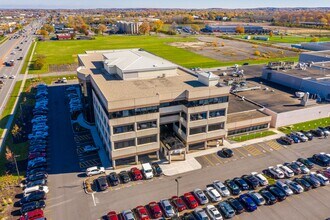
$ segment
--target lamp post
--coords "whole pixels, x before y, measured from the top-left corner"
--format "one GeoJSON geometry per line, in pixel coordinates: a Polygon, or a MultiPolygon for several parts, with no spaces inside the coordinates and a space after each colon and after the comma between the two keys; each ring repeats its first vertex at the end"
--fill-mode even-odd
{"type": "Polygon", "coordinates": [[[177,195],[179,198],[179,179],[183,178],[180,176],[175,179],[175,180],[177,184],[177,195]]]}
{"type": "Polygon", "coordinates": [[[17,173],[18,176],[20,176],[18,167],[16,159],[17,158],[21,155],[16,155],[14,154],[13,158],[14,160],[17,173]]]}

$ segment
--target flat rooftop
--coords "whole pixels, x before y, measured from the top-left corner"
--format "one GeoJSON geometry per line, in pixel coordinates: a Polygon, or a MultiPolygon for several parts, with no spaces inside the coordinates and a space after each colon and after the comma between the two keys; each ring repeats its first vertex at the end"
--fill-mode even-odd
{"type": "Polygon", "coordinates": [[[247,101],[243,101],[241,98],[234,95],[230,95],[229,98],[228,110],[228,114],[233,114],[235,113],[248,111],[260,109],[262,107],[259,107],[259,106],[247,101]]]}
{"type": "Polygon", "coordinates": [[[324,63],[324,68],[320,68],[307,67],[307,69],[305,70],[294,68],[296,69],[280,70],[276,70],[276,72],[278,72],[286,74],[300,78],[305,79],[314,79],[325,78],[330,77],[330,70],[326,69],[325,68],[329,66],[330,66],[330,63],[324,63]]]}
{"type": "Polygon", "coordinates": [[[252,111],[239,112],[234,114],[228,114],[227,117],[227,123],[233,123],[248,120],[254,119],[258,118],[269,117],[268,115],[256,110],[252,110],[252,111]]]}

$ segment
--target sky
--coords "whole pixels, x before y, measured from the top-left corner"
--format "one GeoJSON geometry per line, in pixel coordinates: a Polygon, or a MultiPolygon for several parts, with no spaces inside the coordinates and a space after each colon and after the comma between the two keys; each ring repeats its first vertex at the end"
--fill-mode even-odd
{"type": "Polygon", "coordinates": [[[268,7],[330,7],[330,0],[8,0],[0,0],[0,8],[71,8],[75,9],[92,8],[245,8],[268,7]]]}

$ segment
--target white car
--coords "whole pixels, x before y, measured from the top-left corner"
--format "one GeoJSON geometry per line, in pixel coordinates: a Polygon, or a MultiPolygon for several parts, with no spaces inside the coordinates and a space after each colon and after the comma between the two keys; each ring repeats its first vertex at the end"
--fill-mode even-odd
{"type": "Polygon", "coordinates": [[[12,75],[8,78],[11,79],[15,79],[15,75],[12,75]]]}
{"type": "Polygon", "coordinates": [[[293,164],[294,162],[297,166],[298,165],[302,172],[302,174],[306,174],[310,173],[310,171],[305,165],[298,161],[293,161],[293,164]]]}
{"type": "Polygon", "coordinates": [[[294,193],[299,194],[303,192],[304,192],[304,188],[296,182],[294,181],[289,180],[285,180],[285,182],[287,185],[294,193]]]}
{"type": "Polygon", "coordinates": [[[195,189],[193,192],[194,196],[195,196],[199,203],[203,205],[209,203],[209,201],[205,194],[204,193],[201,189],[195,189]]]}
{"type": "Polygon", "coordinates": [[[299,132],[295,132],[294,134],[303,142],[309,141],[308,140],[308,139],[303,133],[299,132]]]}
{"type": "Polygon", "coordinates": [[[4,75],[0,78],[7,79],[7,75],[4,75]]]}
{"type": "Polygon", "coordinates": [[[285,176],[289,178],[294,176],[294,173],[291,169],[286,166],[279,164],[277,166],[285,175],[285,176]]]}
{"type": "Polygon", "coordinates": [[[277,186],[284,191],[287,196],[293,195],[293,191],[283,182],[279,180],[277,180],[275,184],[277,186]]]}
{"type": "Polygon", "coordinates": [[[124,219],[125,220],[135,220],[135,218],[133,212],[130,210],[124,210],[122,213],[122,215],[124,219]]]}
{"type": "Polygon", "coordinates": [[[25,197],[34,192],[39,191],[43,191],[47,194],[49,192],[49,188],[46,186],[32,186],[34,187],[25,188],[23,192],[23,196],[25,197]]]}
{"type": "Polygon", "coordinates": [[[263,186],[267,186],[269,184],[267,178],[262,174],[260,174],[256,172],[251,172],[251,175],[255,176],[259,181],[260,185],[263,186]]]}
{"type": "Polygon", "coordinates": [[[221,196],[226,197],[230,196],[230,191],[228,189],[221,181],[217,180],[213,182],[213,184],[214,188],[218,190],[221,195],[221,196]]]}
{"type": "Polygon", "coordinates": [[[207,205],[205,209],[206,209],[207,214],[209,215],[211,220],[222,220],[223,218],[218,209],[213,205],[207,205]]]}
{"type": "Polygon", "coordinates": [[[87,176],[91,176],[100,174],[105,173],[105,171],[104,167],[99,167],[95,166],[93,167],[87,168],[86,170],[86,174],[87,176]]]}
{"type": "Polygon", "coordinates": [[[212,202],[218,202],[222,199],[220,194],[215,188],[211,187],[207,187],[205,191],[207,195],[208,195],[212,202]]]}
{"type": "Polygon", "coordinates": [[[99,150],[99,147],[92,145],[87,145],[83,147],[84,153],[87,153],[99,150]]]}
{"type": "Polygon", "coordinates": [[[270,166],[269,168],[268,166],[268,170],[275,178],[279,178],[280,179],[284,178],[284,173],[277,167],[270,166]]]}

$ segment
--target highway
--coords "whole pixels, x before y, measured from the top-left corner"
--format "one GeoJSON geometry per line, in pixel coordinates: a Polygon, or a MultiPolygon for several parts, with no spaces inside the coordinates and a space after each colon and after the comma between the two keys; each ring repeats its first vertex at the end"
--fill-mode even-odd
{"type": "Polygon", "coordinates": [[[33,42],[35,29],[40,27],[42,23],[34,21],[22,29],[25,30],[21,34],[17,33],[7,36],[9,37],[7,41],[0,45],[0,82],[0,99],[0,115],[1,115],[5,107],[11,93],[18,77],[17,77],[20,73],[23,64],[28,52],[29,48],[33,42]],[[5,66],[4,63],[12,60],[14,60],[14,66],[5,66]]]}

